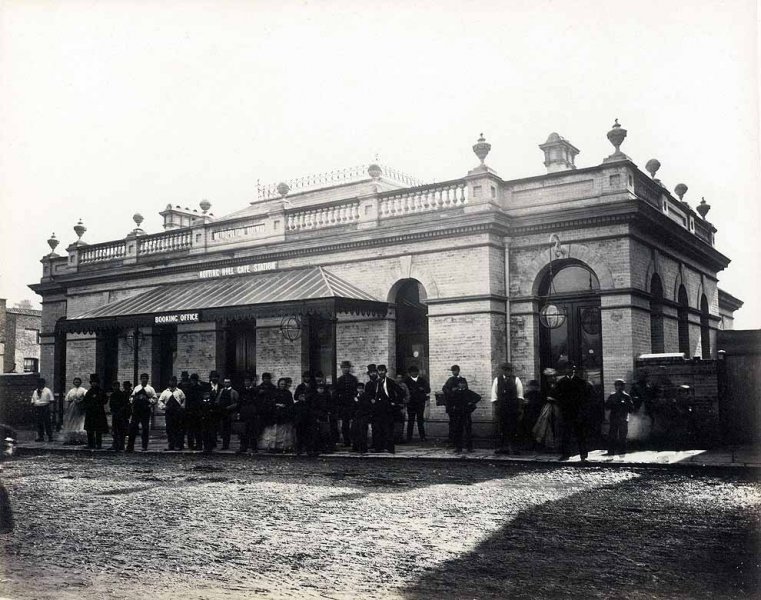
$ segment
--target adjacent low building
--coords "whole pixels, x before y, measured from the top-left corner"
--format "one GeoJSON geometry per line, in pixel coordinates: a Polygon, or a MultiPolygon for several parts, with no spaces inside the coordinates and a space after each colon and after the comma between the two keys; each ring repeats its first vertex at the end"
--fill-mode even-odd
{"type": "Polygon", "coordinates": [[[0,363],[3,373],[35,373],[39,371],[40,348],[40,336],[42,311],[21,306],[7,307],[7,299],[0,299],[0,363]]]}
{"type": "MultiPolygon", "coordinates": [[[[672,194],[657,178],[658,160],[648,161],[646,174],[619,149],[627,133],[617,122],[608,134],[615,151],[595,166],[576,168],[577,147],[554,132],[540,146],[547,172],[523,179],[505,180],[484,163],[491,147],[482,136],[473,148],[481,163],[465,175],[426,186],[401,173],[376,164],[259,188],[259,198],[232,214],[215,219],[205,201],[200,212],[169,205],[163,212],[165,232],[146,235],[136,214],[136,228],[123,239],[90,245],[82,241],[84,225],[74,227],[79,237],[61,257],[54,252],[58,241],[51,237],[52,252],[42,259],[43,278],[31,287],[43,298],[42,371],[61,391],[70,377],[98,372],[103,380],[132,379],[145,370],[160,387],[180,371],[198,372],[203,378],[214,368],[238,381],[246,370],[299,378],[303,370],[321,370],[331,377],[342,360],[350,360],[361,377],[367,363],[385,363],[399,371],[417,365],[439,389],[456,362],[474,390],[486,397],[499,363],[511,359],[520,378],[542,380],[543,371],[567,360],[581,365],[601,398],[619,377],[631,378],[638,355],[682,351],[687,357],[715,358],[717,330],[741,303],[718,289],[718,275],[730,262],[714,245],[715,228],[706,218],[709,207],[704,200],[694,209],[684,197],[688,187],[679,183],[672,194]]],[[[492,432],[492,404],[482,401],[473,417],[480,434],[492,432]]],[[[433,422],[446,420],[443,407],[432,405],[429,414],[433,422]]]]}

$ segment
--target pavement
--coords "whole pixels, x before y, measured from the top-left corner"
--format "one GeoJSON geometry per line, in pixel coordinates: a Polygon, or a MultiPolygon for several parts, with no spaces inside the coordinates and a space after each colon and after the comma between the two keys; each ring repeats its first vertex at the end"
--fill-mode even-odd
{"type": "MultiPolygon", "coordinates": [[[[432,440],[424,443],[414,440],[410,443],[396,444],[396,454],[367,452],[364,456],[350,451],[339,444],[334,453],[319,455],[323,458],[333,458],[362,460],[373,459],[404,460],[412,459],[450,461],[481,461],[505,463],[575,465],[580,466],[636,466],[667,467],[672,466],[718,468],[761,468],[761,448],[749,446],[739,446],[708,449],[672,450],[633,449],[624,455],[607,456],[605,450],[591,450],[586,461],[582,461],[578,453],[561,462],[558,454],[524,449],[520,454],[504,455],[495,453],[493,448],[477,448],[472,452],[456,453],[441,441],[432,440]]],[[[110,453],[111,436],[103,436],[103,450],[90,450],[84,445],[65,445],[56,439],[58,434],[54,434],[53,442],[35,442],[36,430],[18,430],[16,451],[21,454],[47,452],[69,453],[74,452],[110,453]]],[[[152,430],[147,454],[195,454],[191,450],[167,451],[167,439],[164,430],[152,430]]],[[[215,454],[233,455],[239,446],[234,436],[231,450],[215,450],[215,454]]],[[[258,455],[290,457],[292,453],[265,452],[260,450],[258,455]]],[[[136,446],[136,453],[141,454],[139,437],[136,446]]]]}

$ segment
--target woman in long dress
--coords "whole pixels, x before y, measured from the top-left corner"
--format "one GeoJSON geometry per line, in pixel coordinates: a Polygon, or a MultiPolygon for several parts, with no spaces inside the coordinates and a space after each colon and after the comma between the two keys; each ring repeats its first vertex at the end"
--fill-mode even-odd
{"type": "Polygon", "coordinates": [[[556,399],[554,396],[554,391],[556,379],[556,370],[549,368],[544,370],[543,374],[548,387],[546,401],[532,431],[535,442],[547,450],[554,451],[558,449],[560,444],[561,419],[559,407],[556,399]]]}
{"type": "Polygon", "coordinates": [[[61,435],[63,443],[69,445],[83,444],[87,442],[87,434],[84,428],[85,420],[85,414],[84,407],[82,403],[87,390],[82,387],[82,379],[76,376],[73,380],[73,387],[66,395],[67,408],[63,418],[62,424],[61,435]]]}
{"type": "Polygon", "coordinates": [[[275,436],[275,451],[289,452],[294,449],[294,440],[295,438],[292,407],[293,407],[293,397],[291,393],[287,388],[287,382],[285,378],[278,379],[278,388],[274,396],[274,404],[273,408],[275,425],[276,429],[275,436]]]}

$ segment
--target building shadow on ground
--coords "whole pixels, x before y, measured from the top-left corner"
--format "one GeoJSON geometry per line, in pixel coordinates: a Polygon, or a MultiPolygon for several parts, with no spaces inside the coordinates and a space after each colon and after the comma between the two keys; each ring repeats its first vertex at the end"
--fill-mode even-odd
{"type": "MultiPolygon", "coordinates": [[[[692,474],[646,473],[640,478],[575,494],[564,499],[536,506],[522,513],[467,554],[426,572],[416,581],[401,591],[403,597],[411,599],[447,599],[637,598],[757,598],[761,587],[759,518],[751,508],[738,508],[736,502],[729,506],[679,493],[679,488],[692,474]]],[[[718,479],[709,485],[725,485],[718,479]]]]}

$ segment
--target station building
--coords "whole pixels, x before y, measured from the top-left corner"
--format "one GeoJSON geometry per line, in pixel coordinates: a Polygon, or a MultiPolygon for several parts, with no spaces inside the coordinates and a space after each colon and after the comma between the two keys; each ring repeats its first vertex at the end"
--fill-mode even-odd
{"type": "MultiPolygon", "coordinates": [[[[135,215],[136,228],[120,240],[89,244],[81,240],[86,229],[81,222],[74,228],[79,238],[59,257],[55,236],[49,242],[53,251],[42,259],[43,278],[30,287],[43,297],[41,371],[62,393],[71,377],[97,372],[103,381],[131,379],[146,370],[159,388],[183,369],[205,377],[214,368],[238,381],[246,370],[299,379],[303,370],[323,371],[331,380],[342,360],[350,360],[361,380],[367,363],[386,363],[392,372],[417,365],[440,390],[452,364],[459,364],[472,389],[486,398],[499,364],[510,359],[525,383],[566,359],[581,365],[601,398],[612,391],[615,378],[631,380],[638,355],[679,351],[690,357],[715,358],[717,332],[742,302],[718,289],[718,275],[730,262],[716,247],[705,199],[694,210],[684,197],[688,187],[679,183],[672,194],[657,178],[658,160],[648,161],[645,174],[620,148],[627,132],[617,122],[607,135],[615,151],[595,166],[576,168],[577,147],[554,132],[540,146],[547,171],[532,177],[505,181],[485,163],[490,147],[482,135],[472,149],[481,162],[462,177],[426,186],[397,171],[375,164],[258,188],[258,198],[230,215],[215,219],[206,200],[199,211],[168,205],[162,213],[165,231],[147,235],[141,228],[142,216],[135,215]]],[[[493,428],[492,405],[484,400],[473,415],[476,433],[489,436],[493,428]]],[[[431,402],[430,422],[445,421],[444,407],[431,402]]]]}

